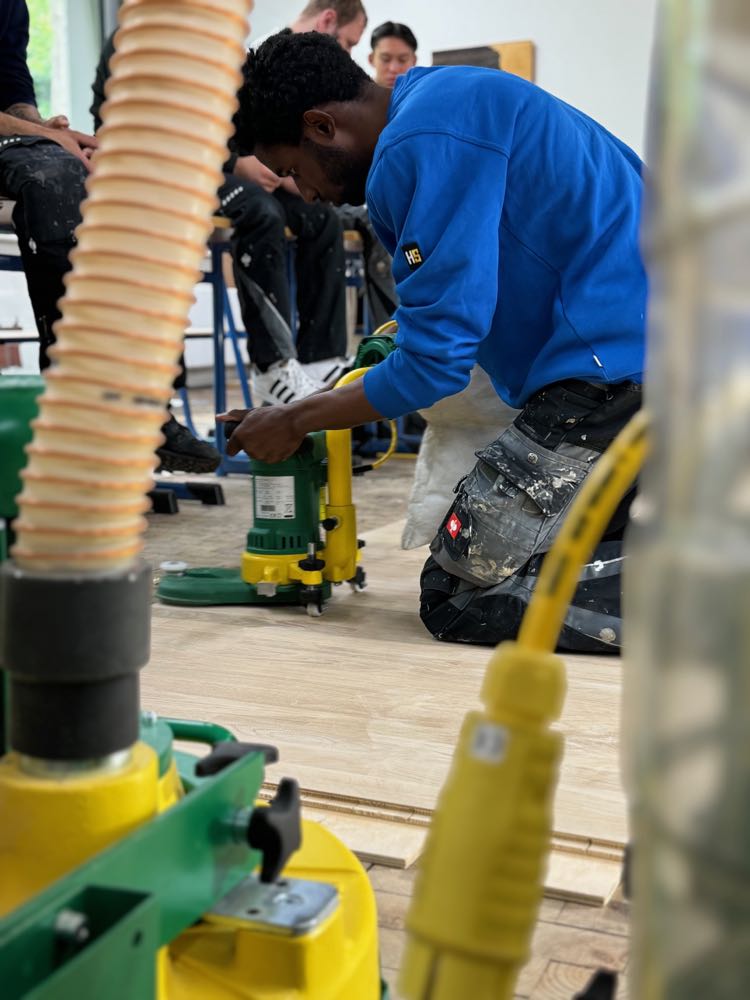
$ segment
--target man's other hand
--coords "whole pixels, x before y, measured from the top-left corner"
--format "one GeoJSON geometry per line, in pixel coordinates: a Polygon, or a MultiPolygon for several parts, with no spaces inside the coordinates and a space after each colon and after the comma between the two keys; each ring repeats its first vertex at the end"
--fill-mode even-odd
{"type": "Polygon", "coordinates": [[[41,129],[39,134],[57,143],[68,152],[83,162],[87,169],[91,170],[90,158],[93,152],[98,146],[98,142],[96,138],[61,125],[51,127],[45,126],[41,129]]]}
{"type": "Polygon", "coordinates": [[[239,424],[227,442],[227,452],[231,457],[242,451],[254,459],[268,463],[280,462],[288,458],[297,451],[306,435],[295,427],[294,411],[291,407],[283,405],[275,405],[246,410],[235,409],[223,414],[217,415],[217,420],[223,423],[235,422],[239,424]]]}
{"type": "Polygon", "coordinates": [[[234,175],[258,185],[268,193],[272,193],[281,185],[281,178],[269,169],[254,156],[244,156],[237,159],[234,168],[234,175]]]}
{"type": "Polygon", "coordinates": [[[68,118],[64,115],[56,115],[42,122],[45,128],[54,129],[67,129],[70,125],[68,118]]]}

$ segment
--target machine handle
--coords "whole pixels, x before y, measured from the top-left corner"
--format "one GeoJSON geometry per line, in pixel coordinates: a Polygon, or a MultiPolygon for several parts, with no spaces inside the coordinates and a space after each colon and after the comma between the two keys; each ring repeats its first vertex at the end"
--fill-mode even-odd
{"type": "Polygon", "coordinates": [[[225,440],[229,440],[234,432],[240,425],[240,421],[231,421],[229,422],[225,422],[222,424],[224,432],[225,440]]]}
{"type": "Polygon", "coordinates": [[[275,881],[281,873],[289,858],[301,845],[300,791],[296,779],[283,778],[280,783],[273,801],[266,807],[257,807],[253,810],[247,829],[247,841],[250,847],[263,853],[260,877],[261,882],[268,883],[275,881]]]}
{"type": "Polygon", "coordinates": [[[218,773],[226,767],[252,753],[263,753],[266,764],[277,762],[279,758],[278,749],[271,745],[241,742],[237,741],[227,741],[216,744],[208,755],[197,762],[195,769],[196,776],[207,777],[218,773]]]}

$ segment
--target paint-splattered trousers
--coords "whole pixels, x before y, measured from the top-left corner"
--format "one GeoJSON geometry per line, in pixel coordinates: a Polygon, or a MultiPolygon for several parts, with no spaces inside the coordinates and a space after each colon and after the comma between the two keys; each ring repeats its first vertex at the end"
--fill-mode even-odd
{"type": "MultiPolygon", "coordinates": [[[[304,363],[345,354],[346,343],[344,255],[340,222],[329,205],[307,205],[302,199],[280,191],[274,195],[227,174],[218,194],[223,213],[233,221],[232,251],[241,310],[248,333],[248,349],[251,360],[263,369],[278,360],[298,355],[304,363]],[[299,326],[296,348],[290,328],[290,305],[285,249],[285,224],[295,233],[299,326]]],[[[69,255],[76,242],[74,230],[80,222],[87,172],[84,165],[55,142],[34,136],[0,137],[0,192],[15,201],[13,220],[40,339],[40,368],[49,366],[48,349],[54,342],[53,325],[60,316],[58,302],[64,291],[63,277],[70,268],[69,255]]],[[[175,389],[185,384],[184,368],[175,381],[175,389]]]]}
{"type": "Polygon", "coordinates": [[[80,206],[85,194],[84,183],[88,172],[82,163],[56,143],[34,136],[12,136],[0,138],[0,192],[14,200],[13,221],[40,340],[40,365],[43,369],[49,365],[47,350],[54,341],[53,324],[60,316],[57,304],[64,292],[63,279],[70,267],[69,254],[76,241],[74,231],[81,220],[80,206]]]}
{"type": "MultiPolygon", "coordinates": [[[[438,530],[421,577],[420,615],[425,625],[438,639],[490,645],[515,637],[534,588],[545,553],[551,548],[572,502],[595,462],[641,404],[641,387],[633,383],[603,385],[571,380],[549,386],[534,395],[508,429],[477,455],[476,467],[456,486],[456,498],[438,530]]],[[[622,500],[588,563],[583,567],[574,599],[566,615],[558,649],[579,652],[618,652],[621,644],[621,584],[623,539],[635,487],[622,500]]]]}

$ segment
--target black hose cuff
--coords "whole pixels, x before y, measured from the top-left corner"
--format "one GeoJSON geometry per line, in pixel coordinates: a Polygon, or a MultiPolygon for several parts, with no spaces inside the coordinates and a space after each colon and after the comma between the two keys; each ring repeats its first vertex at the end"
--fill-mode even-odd
{"type": "Polygon", "coordinates": [[[152,592],[151,567],[141,562],[119,575],[97,577],[68,575],[59,577],[28,573],[8,563],[4,566],[0,575],[0,663],[10,674],[37,681],[47,680],[59,683],[99,680],[137,671],[148,662],[150,647],[150,607],[152,592]]]}
{"type": "Polygon", "coordinates": [[[9,563],[0,569],[0,663],[10,678],[9,744],[12,749],[31,756],[54,760],[77,760],[101,757],[129,747],[139,738],[139,670],[149,661],[152,584],[151,568],[143,562],[117,575],[95,577],[74,575],[46,576],[26,572],[9,563]]]}

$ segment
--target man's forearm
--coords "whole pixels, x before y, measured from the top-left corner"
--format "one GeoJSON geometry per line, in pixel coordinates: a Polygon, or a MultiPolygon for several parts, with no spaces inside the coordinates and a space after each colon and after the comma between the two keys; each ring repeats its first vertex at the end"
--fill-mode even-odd
{"type": "Polygon", "coordinates": [[[321,430],[332,430],[349,428],[372,421],[382,420],[383,416],[369,402],[364,390],[362,378],[338,389],[317,393],[295,403],[289,404],[286,408],[293,421],[295,429],[301,435],[321,430]]]}
{"type": "Polygon", "coordinates": [[[11,135],[33,135],[44,134],[46,131],[45,127],[41,121],[33,122],[27,120],[7,113],[0,112],[0,135],[8,136],[11,135]]]}
{"type": "Polygon", "coordinates": [[[42,124],[43,121],[36,106],[28,103],[16,103],[5,109],[5,114],[24,121],[33,123],[42,124]]]}

